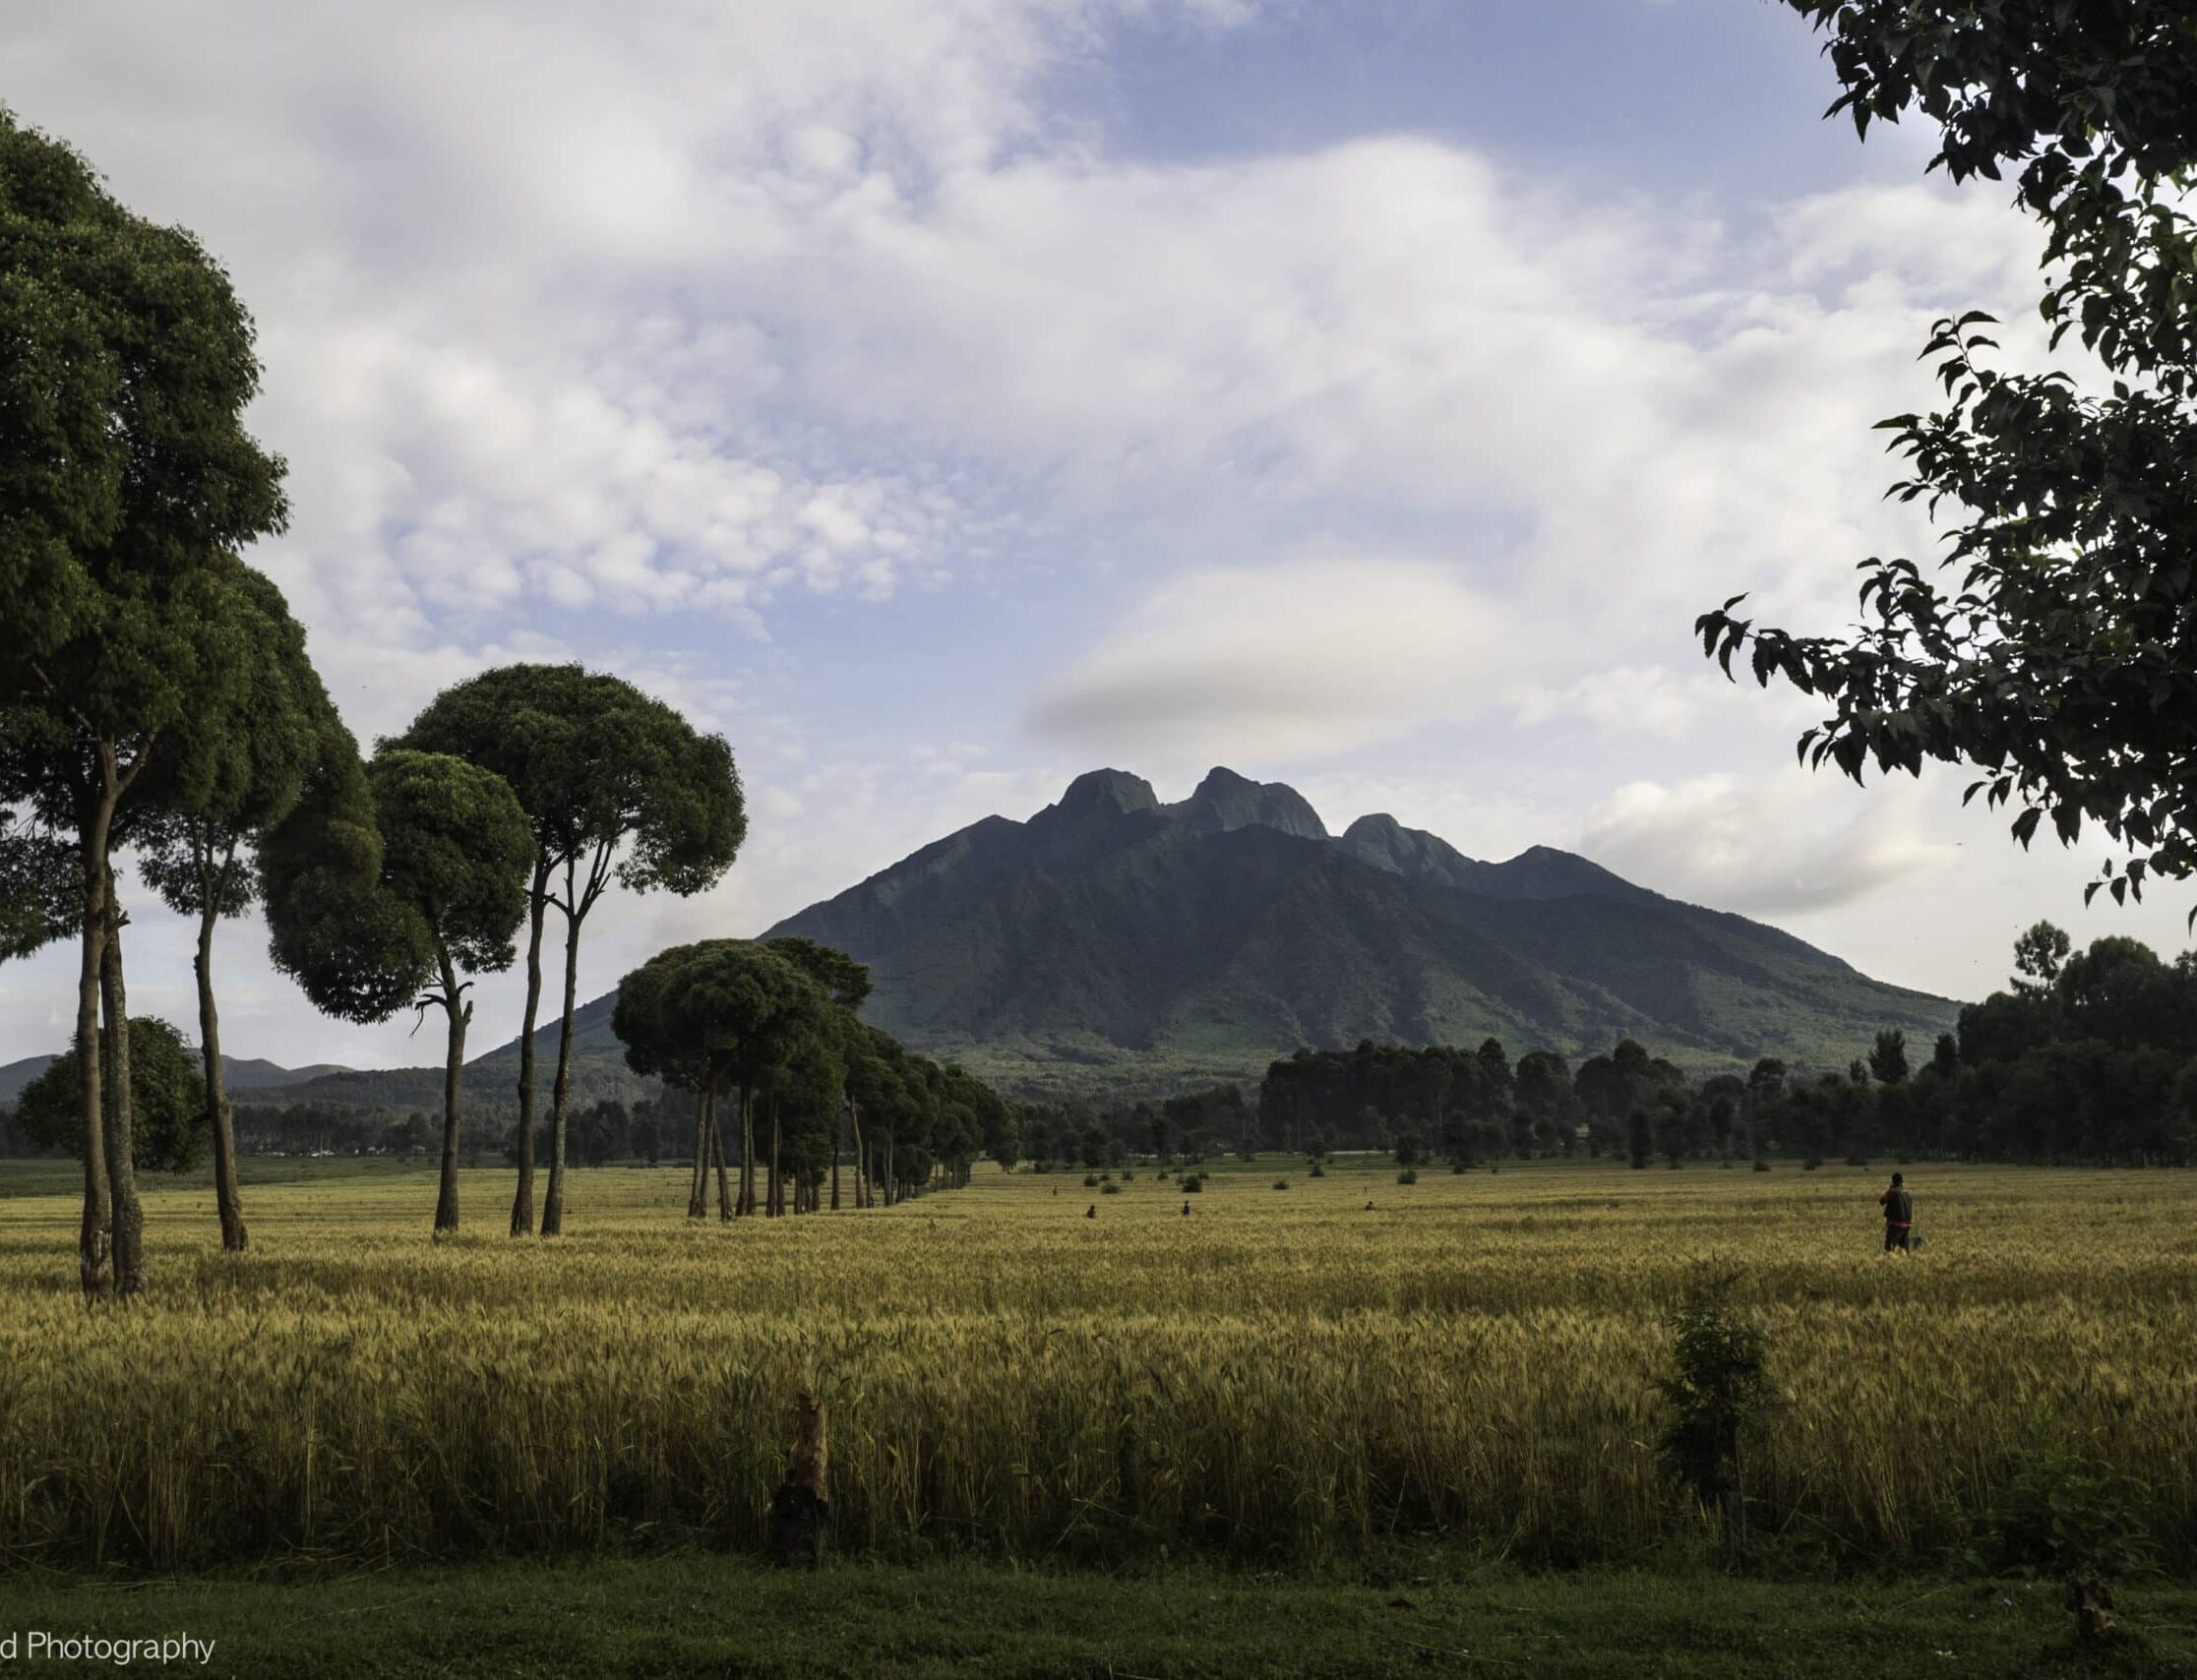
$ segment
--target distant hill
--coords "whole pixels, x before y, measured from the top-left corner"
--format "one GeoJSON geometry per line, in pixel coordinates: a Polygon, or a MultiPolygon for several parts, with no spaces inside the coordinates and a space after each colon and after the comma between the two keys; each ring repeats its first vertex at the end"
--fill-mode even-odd
{"type": "Polygon", "coordinates": [[[1738,916],[1668,899],[1566,852],[1537,846],[1503,863],[1485,863],[1382,813],[1361,817],[1336,837],[1296,791],[1215,768],[1187,801],[1163,806],[1143,779],[1111,768],[1079,776],[1056,803],[1023,822],[989,816],[771,929],[840,947],[872,966],[877,989],[865,1017],[933,1053],[953,1054],[1017,1087],[1050,1090],[1122,1076],[1246,1076],[1300,1046],[1345,1046],[1363,1039],[1475,1044],[1492,1033],[1511,1047],[1592,1054],[1624,1035],[1696,1065],[1776,1056],[1841,1067],[1883,1026],[1930,1036],[1953,1024],[1955,1002],[1878,983],[1796,937],[1738,916]]]}
{"type": "MultiPolygon", "coordinates": [[[[301,1068],[286,1068],[268,1060],[223,1056],[224,1078],[232,1091],[248,1088],[266,1089],[295,1085],[327,1075],[348,1071],[336,1064],[315,1064],[301,1068]]],[[[0,1105],[12,1104],[24,1089],[57,1058],[48,1054],[27,1057],[0,1067],[0,1105]]]]}

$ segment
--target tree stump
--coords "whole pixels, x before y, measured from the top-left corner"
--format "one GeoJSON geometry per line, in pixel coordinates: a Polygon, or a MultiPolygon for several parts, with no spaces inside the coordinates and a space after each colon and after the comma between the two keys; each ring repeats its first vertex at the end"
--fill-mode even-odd
{"type": "Polygon", "coordinates": [[[786,1472],[773,1497],[769,1540],[770,1561],[782,1567],[815,1567],[821,1558],[828,1510],[826,1410],[814,1394],[800,1394],[796,1410],[796,1428],[786,1472]]]}
{"type": "Polygon", "coordinates": [[[2079,1637],[2087,1644],[2105,1644],[2116,1640],[2119,1632],[2112,1594],[2103,1583],[2093,1578],[2076,1577],[2070,1579],[2066,1600],[2067,1607],[2075,1614],[2079,1637]]]}

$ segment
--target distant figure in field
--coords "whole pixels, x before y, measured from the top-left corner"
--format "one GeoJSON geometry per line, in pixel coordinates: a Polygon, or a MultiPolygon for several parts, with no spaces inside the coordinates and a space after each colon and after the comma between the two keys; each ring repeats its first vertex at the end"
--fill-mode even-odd
{"type": "Polygon", "coordinates": [[[1904,1175],[1896,1170],[1892,1175],[1890,1185],[1879,1197],[1885,1220],[1884,1252],[1890,1252],[1896,1249],[1904,1253],[1912,1253],[1910,1235],[1913,1217],[1913,1195],[1904,1185],[1904,1175]]]}
{"type": "Polygon", "coordinates": [[[1374,1205],[1373,1201],[1369,1200],[1365,1206],[1365,1211],[1374,1211],[1374,1205]]]}
{"type": "Polygon", "coordinates": [[[1097,1216],[1096,1205],[1095,1202],[1087,1208],[1086,1219],[1095,1220],[1097,1216]]]}
{"type": "Polygon", "coordinates": [[[1052,1195],[1057,1197],[1059,1193],[1059,1186],[1052,1186],[1052,1195]]]}
{"type": "Polygon", "coordinates": [[[1186,1200],[1182,1208],[1182,1215],[1185,1217],[1190,1217],[1191,1213],[1191,1204],[1186,1200]]]}

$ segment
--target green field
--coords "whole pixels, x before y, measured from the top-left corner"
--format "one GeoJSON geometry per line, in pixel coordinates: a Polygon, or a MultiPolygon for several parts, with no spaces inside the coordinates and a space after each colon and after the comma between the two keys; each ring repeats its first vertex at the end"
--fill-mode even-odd
{"type": "MultiPolygon", "coordinates": [[[[1667,1609],[1692,1592],[1706,1620],[1741,1640],[1747,1614],[1831,1613],[1805,1587],[1674,1588],[1663,1572],[1729,1566],[1717,1529],[1660,1473],[1655,1447],[1671,1307],[1707,1272],[1733,1270],[1739,1307],[1765,1332],[1781,1403],[1746,1445],[1749,1569],[1787,1581],[1896,1580],[1857,1601],[1952,1606],[1979,1577],[1968,1555],[2040,1461],[2071,1454],[2161,1563],[2156,1636],[2170,1648],[2197,1540],[2197,1183],[2185,1174],[1912,1168],[1927,1248],[1914,1261],[1878,1253],[1874,1170],[1631,1170],[1590,1162],[1397,1179],[1392,1167],[1345,1164],[1317,1179],[1282,1159],[1225,1166],[1195,1194],[1141,1168],[1110,1193],[1074,1173],[980,1170],[972,1187],[892,1208],[728,1225],[687,1223],[683,1172],[627,1168],[576,1171],[567,1239],[512,1244],[505,1171],[467,1173],[462,1234],[430,1243],[433,1173],[392,1163],[253,1162],[247,1179],[253,1252],[221,1256],[208,1188],[160,1185],[147,1195],[152,1287],[139,1305],[88,1312],[77,1295],[67,1168],[0,1163],[0,1606],[209,1605],[262,1628],[354,1601],[369,1616],[383,1569],[450,1609],[452,1637],[512,1593],[630,1569],[636,1596],[720,1569],[748,1598],[796,1393],[816,1391],[831,1409],[831,1552],[848,1562],[783,1593],[890,1595],[936,1575],[940,1603],[984,1599],[1006,1622],[968,1635],[1008,1672],[1040,1659],[1022,1636],[1128,1571],[1159,1624],[1101,1633],[1180,1673],[1165,1645],[1192,1584],[1283,1639],[1297,1607],[1402,1558],[1444,1590],[1497,1558],[1557,1600],[1595,1580],[1577,1615],[1637,1590],[1667,1609]],[[82,1584],[182,1575],[215,1583],[91,1597],[82,1584]]],[[[655,1672],[747,1671],[691,1626],[655,1672]]],[[[1495,1636],[1465,1593],[1422,1645],[1495,1636]]],[[[1304,1631],[1302,1649],[1349,1672],[1369,1648],[1304,1631]]],[[[2018,1595],[2008,1640],[2065,1620],[2018,1595]]]]}

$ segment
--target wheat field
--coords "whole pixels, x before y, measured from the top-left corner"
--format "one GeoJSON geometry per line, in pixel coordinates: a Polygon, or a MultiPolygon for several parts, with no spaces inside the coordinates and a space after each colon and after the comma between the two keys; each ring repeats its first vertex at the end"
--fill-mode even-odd
{"type": "Polygon", "coordinates": [[[1746,1447],[1746,1493],[1760,1530],[1854,1555],[1921,1557],[1949,1544],[2024,1452],[2062,1448],[2153,1485],[2157,1537],[2179,1559],[2197,1548],[2197,1182],[2185,1174],[1916,1168],[1922,1257],[1879,1255],[1874,1170],[1632,1171],[1595,1162],[1423,1175],[1409,1186],[1373,1164],[1310,1179],[1296,1161],[1226,1167],[1193,1196],[1144,1170],[1104,1196],[1073,1174],[980,1170],[972,1187],[881,1210],[701,1225],[683,1219],[684,1174],[625,1168],[576,1171],[566,1239],[515,1244],[503,1235],[508,1174],[466,1173],[463,1235],[431,1244],[432,1172],[396,1170],[251,1188],[252,1254],[223,1257],[208,1189],[158,1188],[146,1198],[153,1284],[141,1305],[88,1310],[76,1294],[73,1197],[0,1197],[0,1564],[180,1570],[231,1562],[342,1563],[679,1541],[760,1546],[797,1391],[829,1405],[832,1543],[893,1557],[956,1551],[1062,1560],[1199,1549],[1297,1562],[1427,1534],[1536,1561],[1606,1559],[1655,1545],[1690,1521],[1655,1461],[1665,1313],[1707,1270],[1736,1270],[1738,1299],[1765,1330],[1782,1404],[1746,1447]]]}

